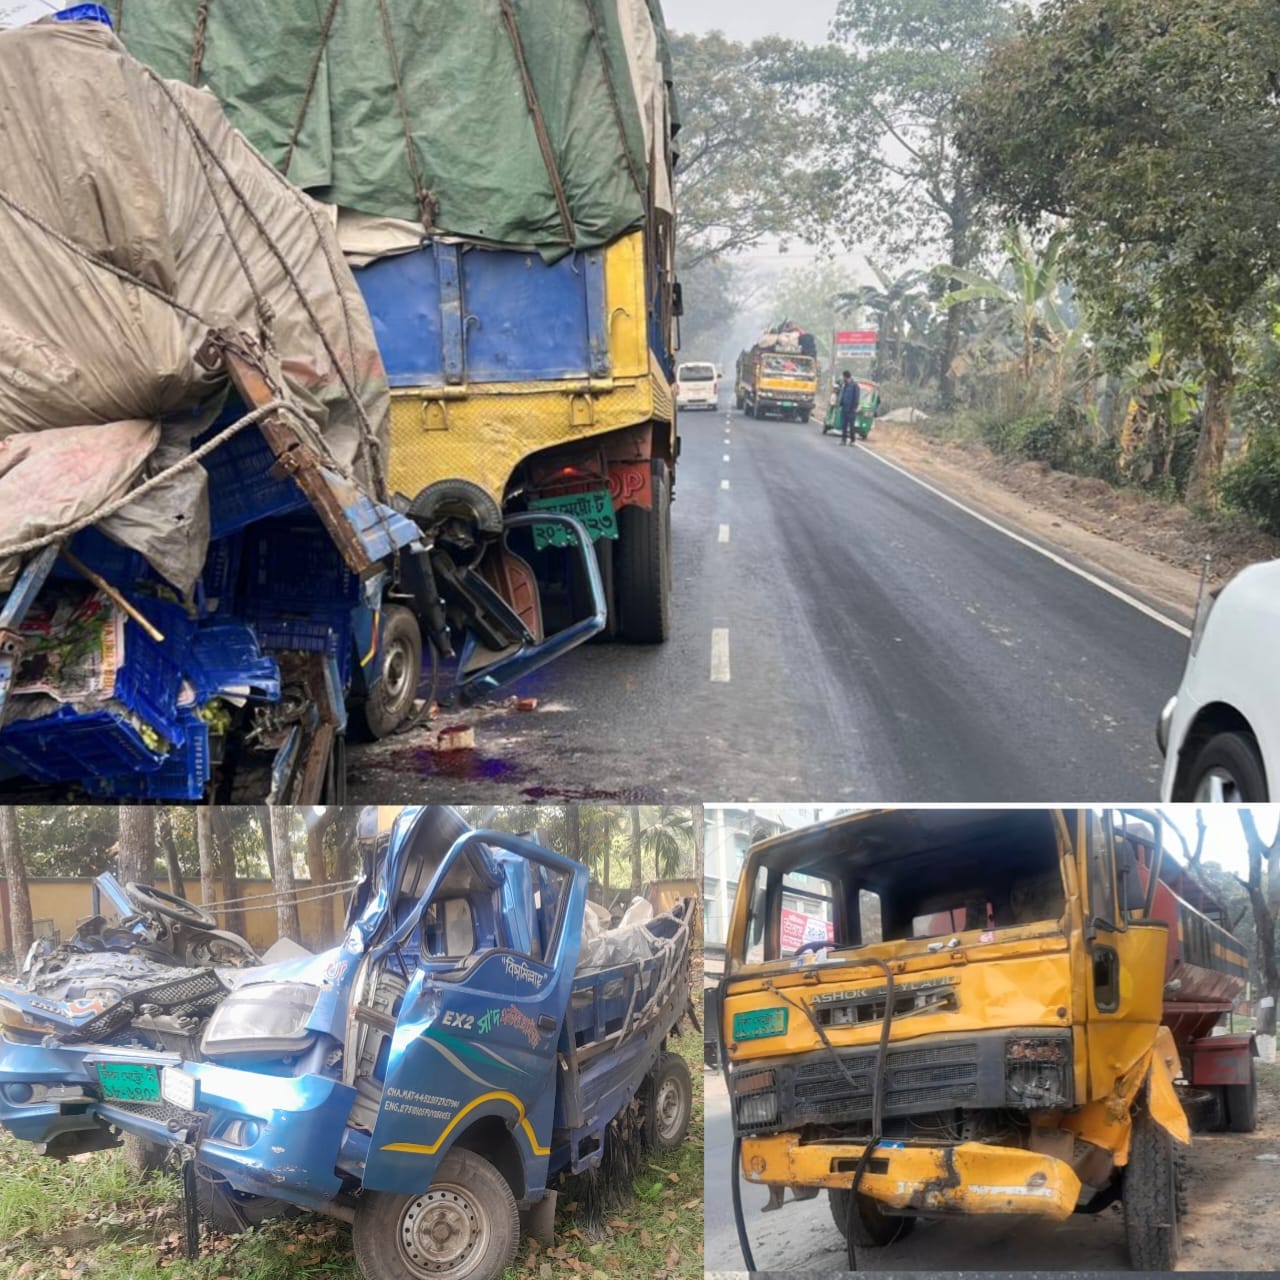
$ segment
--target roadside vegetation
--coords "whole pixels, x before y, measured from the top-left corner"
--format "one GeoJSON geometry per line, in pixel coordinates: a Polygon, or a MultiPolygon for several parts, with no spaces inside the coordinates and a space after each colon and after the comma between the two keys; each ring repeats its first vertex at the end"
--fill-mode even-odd
{"type": "MultiPolygon", "coordinates": [[[[716,50],[735,73],[735,100],[758,107],[726,121],[713,85],[688,85],[684,111],[700,140],[716,130],[753,154],[759,174],[784,174],[794,169],[797,121],[803,121],[808,173],[802,209],[775,200],[760,210],[763,229],[781,240],[805,239],[832,256],[792,268],[766,289],[746,261],[694,226],[697,280],[686,285],[686,344],[703,341],[736,310],[787,318],[824,336],[838,324],[879,329],[876,375],[887,410],[915,408],[927,416],[912,426],[944,439],[984,445],[1000,458],[1029,461],[1280,536],[1280,241],[1274,226],[1280,188],[1280,140],[1275,133],[1280,12],[1263,0],[903,0],[838,0],[830,42],[817,48],[776,39],[716,50]],[[850,288],[841,251],[865,252],[870,276],[850,288]],[[771,106],[786,127],[760,128],[771,106]]],[[[703,162],[698,170],[698,193],[735,178],[703,162]]],[[[693,40],[676,49],[690,66],[710,48],[693,40]]]]}

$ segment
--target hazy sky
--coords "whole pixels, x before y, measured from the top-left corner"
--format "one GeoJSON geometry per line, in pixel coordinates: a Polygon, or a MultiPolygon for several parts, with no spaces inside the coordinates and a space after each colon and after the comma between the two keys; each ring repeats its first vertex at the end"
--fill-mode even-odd
{"type": "Polygon", "coordinates": [[[680,32],[704,33],[711,30],[719,30],[729,37],[741,41],[750,41],[769,35],[781,35],[810,42],[820,42],[825,39],[829,22],[835,10],[835,0],[663,0],[663,10],[669,27],[680,32]]]}
{"type": "MultiPolygon", "coordinates": [[[[751,0],[664,0],[663,6],[668,25],[674,30],[701,33],[718,29],[735,40],[750,41],[775,33],[811,42],[823,41],[835,7],[835,0],[751,0]]],[[[38,16],[56,6],[36,0],[0,0],[0,12],[12,8],[14,20],[20,22],[38,16]]]]}

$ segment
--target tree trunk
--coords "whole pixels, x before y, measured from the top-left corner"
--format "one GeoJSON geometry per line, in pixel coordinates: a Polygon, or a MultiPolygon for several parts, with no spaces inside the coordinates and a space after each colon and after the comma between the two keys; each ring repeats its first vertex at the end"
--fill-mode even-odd
{"type": "Polygon", "coordinates": [[[298,908],[295,898],[296,892],[289,828],[292,811],[288,806],[271,805],[269,821],[274,858],[273,882],[276,899],[277,929],[279,936],[301,943],[301,932],[298,908]]]}
{"type": "MultiPolygon", "coordinates": [[[[303,812],[307,838],[306,849],[306,858],[311,885],[318,887],[329,883],[324,850],[325,835],[337,820],[338,810],[332,806],[303,812]]],[[[321,936],[319,940],[323,946],[329,945],[335,937],[333,898],[318,898],[316,908],[321,924],[321,936]]]]}
{"type": "Polygon", "coordinates": [[[641,851],[641,819],[639,806],[632,806],[630,811],[632,840],[631,849],[631,898],[634,899],[640,895],[642,879],[641,851]]]}
{"type": "Polygon", "coordinates": [[[156,829],[159,845],[164,855],[169,892],[180,898],[185,898],[185,887],[177,852],[170,815],[166,809],[161,808],[156,811],[156,829]]]}
{"type": "Polygon", "coordinates": [[[1249,863],[1248,880],[1242,882],[1248,893],[1253,911],[1257,940],[1259,968],[1263,998],[1271,1001],[1266,1007],[1259,1001],[1256,1023],[1260,1049],[1265,1060],[1274,1060],[1277,1023],[1277,1003],[1280,999],[1280,962],[1277,957],[1276,934],[1277,910],[1280,906],[1280,830],[1268,846],[1259,835],[1252,810],[1242,805],[1239,809],[1239,818],[1248,849],[1249,863]]]}
{"type": "MultiPolygon", "coordinates": [[[[583,862],[581,846],[581,818],[578,805],[568,805],[565,810],[565,833],[566,855],[576,861],[583,862]]],[[[588,882],[588,898],[591,899],[593,892],[600,896],[600,886],[588,882]]]]}
{"type": "MultiPolygon", "coordinates": [[[[959,352],[962,326],[965,313],[964,304],[956,304],[948,308],[945,325],[944,342],[939,371],[939,385],[941,405],[944,411],[954,411],[957,401],[954,364],[959,352]]],[[[958,267],[968,267],[972,256],[971,235],[971,216],[968,193],[961,188],[956,190],[949,208],[949,223],[948,240],[951,264],[958,267]]],[[[946,281],[948,288],[954,287],[955,281],[946,281]]]]}
{"type": "Polygon", "coordinates": [[[119,839],[117,861],[118,877],[124,883],[135,882],[149,885],[153,883],[156,857],[156,845],[155,808],[138,805],[120,805],[118,810],[119,820],[119,839]]]}
{"type": "Polygon", "coordinates": [[[1224,458],[1231,422],[1232,404],[1235,386],[1234,353],[1231,349],[1212,348],[1204,352],[1206,368],[1203,420],[1198,440],[1192,475],[1187,490],[1188,505],[1212,508],[1217,505],[1217,484],[1224,458]]]}
{"type": "MultiPolygon", "coordinates": [[[[222,886],[222,897],[224,901],[231,902],[238,898],[234,842],[226,812],[220,806],[212,809],[212,830],[217,851],[217,860],[222,886]]],[[[241,906],[224,908],[224,921],[227,928],[247,938],[245,914],[241,906]]]]}
{"type": "Polygon", "coordinates": [[[201,902],[207,904],[217,900],[216,879],[216,852],[214,847],[212,823],[213,813],[211,806],[199,806],[196,811],[196,833],[200,872],[201,894],[201,902]]]}
{"type": "Polygon", "coordinates": [[[15,968],[21,965],[34,941],[33,920],[29,889],[23,863],[16,809],[8,805],[0,807],[0,875],[4,878],[8,899],[8,935],[15,968]]]}

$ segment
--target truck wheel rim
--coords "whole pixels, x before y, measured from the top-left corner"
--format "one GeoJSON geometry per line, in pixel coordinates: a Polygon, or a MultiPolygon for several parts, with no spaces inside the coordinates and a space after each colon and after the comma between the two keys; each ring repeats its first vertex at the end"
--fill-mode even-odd
{"type": "Polygon", "coordinates": [[[404,697],[409,679],[409,673],[411,666],[407,646],[402,643],[395,643],[387,652],[384,664],[383,680],[386,686],[388,701],[395,705],[404,697]]]}
{"type": "Polygon", "coordinates": [[[672,1139],[679,1130],[682,1105],[680,1091],[675,1082],[669,1078],[662,1081],[655,1103],[655,1109],[659,1134],[665,1140],[672,1139]]]}
{"type": "Polygon", "coordinates": [[[1226,770],[1219,767],[1215,767],[1206,772],[1198,783],[1194,797],[1195,803],[1242,803],[1241,792],[1238,781],[1226,770]]]}
{"type": "Polygon", "coordinates": [[[401,1253],[416,1274],[424,1276],[450,1275],[463,1276],[470,1274],[486,1251],[490,1234],[487,1216],[477,1200],[464,1188],[449,1183],[435,1186],[408,1204],[401,1217],[399,1239],[401,1253]]]}

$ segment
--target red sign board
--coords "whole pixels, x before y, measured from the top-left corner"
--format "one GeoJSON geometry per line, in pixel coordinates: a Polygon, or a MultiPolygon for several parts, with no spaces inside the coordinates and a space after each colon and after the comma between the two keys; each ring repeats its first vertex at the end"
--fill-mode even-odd
{"type": "Polygon", "coordinates": [[[875,346],[878,338],[877,331],[836,331],[835,336],[835,345],[840,346],[861,346],[866,345],[875,346]]]}
{"type": "Polygon", "coordinates": [[[795,951],[806,942],[822,940],[834,941],[834,927],[832,922],[789,909],[783,908],[781,912],[780,931],[780,941],[783,951],[795,951]]]}

